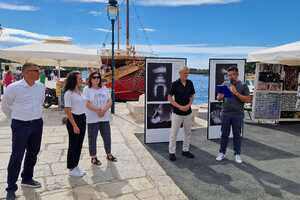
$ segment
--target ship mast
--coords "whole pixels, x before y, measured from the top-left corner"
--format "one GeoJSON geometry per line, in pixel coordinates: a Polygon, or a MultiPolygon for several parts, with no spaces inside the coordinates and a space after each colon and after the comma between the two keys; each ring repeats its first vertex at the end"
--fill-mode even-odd
{"type": "Polygon", "coordinates": [[[129,25],[130,16],[129,11],[130,13],[129,6],[129,0],[126,0],[126,48],[127,54],[129,54],[130,46],[130,29],[129,31],[130,27],[129,29],[130,23],[129,25]]]}
{"type": "Polygon", "coordinates": [[[118,23],[118,40],[117,49],[120,50],[120,43],[121,31],[120,33],[121,29],[120,14],[120,9],[118,6],[118,19],[117,17],[118,23]]]}

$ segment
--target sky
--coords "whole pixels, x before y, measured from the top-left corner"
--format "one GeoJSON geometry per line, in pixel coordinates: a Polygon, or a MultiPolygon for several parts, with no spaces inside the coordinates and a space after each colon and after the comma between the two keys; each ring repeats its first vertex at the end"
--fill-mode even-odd
{"type": "MultiPolygon", "coordinates": [[[[131,36],[130,41],[138,51],[159,56],[188,58],[189,67],[202,68],[208,68],[208,58],[246,58],[248,53],[258,50],[300,40],[300,30],[299,26],[300,12],[300,0],[294,0],[164,0],[130,0],[130,24],[131,36]]],[[[0,23],[4,29],[3,33],[0,37],[0,48],[5,48],[38,42],[53,37],[65,37],[72,40],[76,44],[86,48],[102,48],[104,42],[109,48],[111,37],[111,25],[106,13],[106,7],[108,0],[0,0],[0,23]]],[[[121,20],[122,44],[125,44],[125,11],[124,0],[118,0],[121,10],[121,20]]]]}

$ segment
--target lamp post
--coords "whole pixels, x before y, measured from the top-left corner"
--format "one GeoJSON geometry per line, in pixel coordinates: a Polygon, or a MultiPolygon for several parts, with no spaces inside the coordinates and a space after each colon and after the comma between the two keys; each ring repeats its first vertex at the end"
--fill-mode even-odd
{"type": "Polygon", "coordinates": [[[109,3],[107,7],[107,13],[109,18],[111,22],[112,28],[112,65],[112,89],[111,93],[112,103],[111,111],[114,115],[115,111],[115,59],[114,54],[115,54],[114,50],[115,40],[114,36],[115,28],[115,22],[117,18],[118,14],[118,4],[117,0],[109,0],[109,3]]]}

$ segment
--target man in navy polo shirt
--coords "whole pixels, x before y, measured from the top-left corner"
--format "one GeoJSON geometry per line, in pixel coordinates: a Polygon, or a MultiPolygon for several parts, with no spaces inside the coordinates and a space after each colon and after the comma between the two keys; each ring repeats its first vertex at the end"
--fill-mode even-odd
{"type": "Polygon", "coordinates": [[[188,158],[194,158],[194,155],[189,151],[191,135],[191,129],[193,121],[192,120],[192,111],[191,107],[195,93],[194,87],[192,81],[188,79],[189,71],[188,67],[184,66],[185,67],[181,67],[179,72],[180,78],[174,82],[172,84],[170,92],[168,96],[169,101],[173,107],[173,112],[171,118],[172,124],[169,141],[169,158],[172,162],[176,160],[176,140],[178,131],[183,123],[184,133],[184,137],[182,155],[188,158]]]}

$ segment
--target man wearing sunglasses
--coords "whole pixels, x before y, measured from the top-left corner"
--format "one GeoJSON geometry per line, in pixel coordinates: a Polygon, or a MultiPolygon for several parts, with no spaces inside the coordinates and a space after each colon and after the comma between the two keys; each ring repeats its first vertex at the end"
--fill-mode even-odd
{"type": "Polygon", "coordinates": [[[24,78],[22,80],[15,82],[8,86],[4,94],[2,104],[2,109],[7,118],[11,119],[12,139],[12,151],[8,167],[8,172],[7,181],[8,187],[6,188],[7,194],[7,199],[11,200],[16,199],[15,193],[18,188],[16,183],[20,172],[23,158],[26,150],[23,170],[21,175],[22,179],[21,185],[25,187],[36,188],[41,187],[41,184],[33,179],[34,166],[35,166],[37,160],[37,156],[40,150],[43,126],[42,113],[42,107],[45,96],[45,87],[36,81],[39,80],[39,68],[37,65],[30,63],[23,64],[22,73],[24,78]]]}

